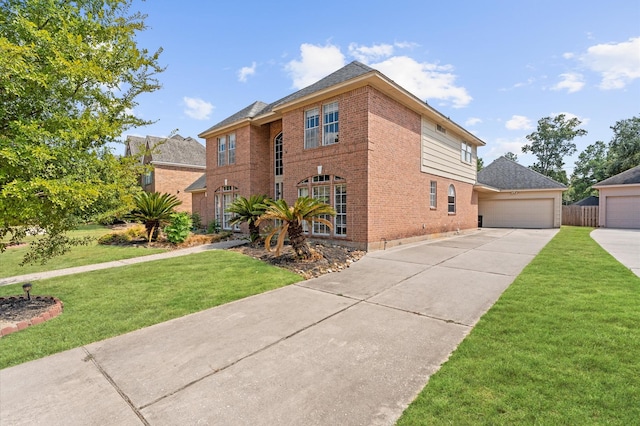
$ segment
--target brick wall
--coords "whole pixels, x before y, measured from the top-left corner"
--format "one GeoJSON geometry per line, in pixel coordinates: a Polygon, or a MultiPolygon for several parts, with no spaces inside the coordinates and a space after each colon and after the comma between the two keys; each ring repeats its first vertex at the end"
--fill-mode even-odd
{"type": "Polygon", "coordinates": [[[180,167],[161,165],[154,165],[153,181],[151,192],[168,193],[177,197],[183,203],[175,209],[177,210],[192,213],[192,197],[191,193],[187,193],[183,191],[203,174],[204,170],[197,168],[180,167]]]}

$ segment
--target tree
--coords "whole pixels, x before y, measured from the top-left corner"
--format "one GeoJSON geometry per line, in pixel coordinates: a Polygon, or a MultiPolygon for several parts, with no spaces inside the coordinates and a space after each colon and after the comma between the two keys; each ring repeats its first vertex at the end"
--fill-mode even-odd
{"type": "Polygon", "coordinates": [[[478,157],[477,160],[477,171],[479,171],[484,167],[484,163],[482,158],[478,157]]]}
{"type": "Polygon", "coordinates": [[[531,166],[532,169],[557,181],[566,184],[568,183],[566,173],[563,169],[564,163],[564,157],[572,155],[576,152],[576,145],[571,141],[576,137],[588,134],[586,130],[576,128],[582,123],[576,118],[567,119],[563,113],[553,117],[544,117],[538,121],[537,131],[525,136],[531,143],[522,147],[523,153],[531,153],[537,156],[538,161],[531,166]]]}
{"type": "Polygon", "coordinates": [[[163,70],[157,65],[161,50],[151,53],[136,46],[136,33],[145,29],[144,16],[127,12],[132,0],[86,0],[78,3],[59,0],[1,0],[0,8],[0,252],[11,242],[21,241],[29,228],[44,232],[44,237],[33,245],[29,259],[46,261],[48,257],[63,253],[79,241],[64,237],[67,231],[75,228],[79,222],[130,209],[133,196],[139,190],[135,184],[138,172],[132,161],[118,159],[108,148],[109,143],[114,142],[129,128],[150,124],[132,114],[137,95],[159,89],[155,75],[163,70]]]}
{"type": "Polygon", "coordinates": [[[264,203],[267,199],[267,195],[251,195],[248,199],[241,196],[235,199],[229,206],[226,211],[234,214],[229,223],[231,225],[241,224],[242,223],[247,222],[249,228],[250,240],[252,242],[258,241],[260,237],[259,227],[256,223],[261,215],[265,212],[266,207],[264,203]]]}
{"type": "Polygon", "coordinates": [[[265,203],[265,211],[257,221],[257,225],[266,220],[275,220],[280,221],[281,225],[275,228],[269,233],[265,239],[265,247],[269,252],[271,239],[279,233],[276,246],[276,256],[279,256],[285,240],[287,235],[296,256],[301,259],[308,259],[312,257],[312,252],[306,241],[306,237],[304,233],[303,223],[307,223],[308,227],[312,227],[314,222],[318,222],[332,228],[331,222],[325,216],[335,216],[336,212],[332,207],[318,200],[308,197],[299,197],[293,206],[288,206],[284,199],[276,200],[267,200],[265,203]]]}
{"type": "Polygon", "coordinates": [[[607,161],[608,162],[607,169],[608,176],[612,176],[634,167],[640,164],[640,117],[631,117],[633,118],[618,121],[611,129],[615,132],[609,144],[609,149],[607,161]]]}
{"type": "Polygon", "coordinates": [[[504,154],[504,157],[512,161],[517,162],[518,162],[518,159],[517,154],[516,154],[512,152],[508,152],[504,154]]]}
{"type": "Polygon", "coordinates": [[[573,202],[578,201],[591,195],[596,195],[597,191],[592,189],[592,185],[607,178],[607,148],[604,142],[598,141],[593,144],[588,146],[584,151],[580,153],[576,162],[571,178],[569,193],[569,199],[573,202]]]}
{"type": "Polygon", "coordinates": [[[140,220],[145,226],[148,241],[157,238],[157,234],[160,228],[171,221],[171,215],[175,212],[174,208],[183,203],[177,197],[166,193],[162,194],[156,192],[152,193],[142,192],[133,197],[136,207],[131,213],[129,217],[136,220],[140,220]]]}

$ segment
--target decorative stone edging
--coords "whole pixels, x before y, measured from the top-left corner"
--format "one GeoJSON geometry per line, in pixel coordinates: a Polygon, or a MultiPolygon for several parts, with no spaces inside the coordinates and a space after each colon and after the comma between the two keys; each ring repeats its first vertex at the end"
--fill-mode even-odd
{"type": "MultiPolygon", "coordinates": [[[[0,337],[19,331],[23,330],[30,326],[39,324],[56,317],[63,311],[63,302],[58,299],[58,298],[50,296],[34,296],[33,299],[38,300],[46,299],[53,300],[55,303],[46,311],[37,316],[30,319],[21,321],[11,326],[5,327],[0,330],[0,337]]],[[[14,296],[12,297],[0,297],[0,300],[13,299],[18,298],[14,296]]]]}

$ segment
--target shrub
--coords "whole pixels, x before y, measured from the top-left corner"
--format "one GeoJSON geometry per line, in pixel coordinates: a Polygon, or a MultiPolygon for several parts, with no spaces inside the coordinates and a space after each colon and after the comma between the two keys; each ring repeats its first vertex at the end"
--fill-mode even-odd
{"type": "Polygon", "coordinates": [[[114,232],[112,233],[106,234],[100,237],[97,241],[98,244],[105,245],[109,245],[128,244],[133,239],[125,233],[119,232],[114,232]]]}
{"type": "Polygon", "coordinates": [[[189,214],[184,212],[174,213],[170,215],[170,224],[164,228],[167,240],[174,244],[178,244],[184,242],[188,237],[193,224],[192,225],[192,220],[189,214]]]}
{"type": "Polygon", "coordinates": [[[218,221],[216,220],[214,220],[208,224],[207,233],[210,234],[214,234],[220,233],[221,229],[221,227],[218,221]]]}
{"type": "Polygon", "coordinates": [[[124,232],[124,233],[132,239],[145,238],[146,238],[146,230],[144,226],[140,224],[136,224],[127,228],[124,232]]]}
{"type": "Polygon", "coordinates": [[[193,222],[192,229],[193,231],[197,231],[203,228],[203,226],[202,221],[200,215],[196,212],[195,212],[191,214],[192,224],[193,222]]]}

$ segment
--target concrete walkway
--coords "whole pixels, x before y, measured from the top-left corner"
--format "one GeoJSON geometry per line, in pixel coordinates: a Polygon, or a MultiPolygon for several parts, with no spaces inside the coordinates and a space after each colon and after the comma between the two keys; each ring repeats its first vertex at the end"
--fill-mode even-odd
{"type": "Polygon", "coordinates": [[[225,249],[245,244],[247,240],[229,240],[215,243],[197,246],[189,248],[164,252],[150,255],[95,264],[86,265],[82,266],[34,273],[4,278],[0,278],[0,286],[49,278],[74,274],[78,273],[117,267],[175,257],[183,256],[204,251],[219,249],[225,249]]]}
{"type": "Polygon", "coordinates": [[[592,231],[590,235],[595,241],[621,263],[633,272],[640,277],[640,229],[621,229],[599,228],[592,231]]]}
{"type": "Polygon", "coordinates": [[[184,425],[207,424],[234,425],[392,425],[435,372],[511,282],[559,230],[484,229],[474,234],[397,247],[368,254],[348,269],[255,296],[0,371],[0,425],[184,425]]]}

